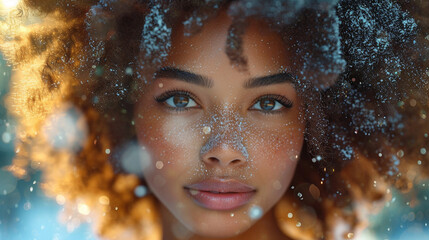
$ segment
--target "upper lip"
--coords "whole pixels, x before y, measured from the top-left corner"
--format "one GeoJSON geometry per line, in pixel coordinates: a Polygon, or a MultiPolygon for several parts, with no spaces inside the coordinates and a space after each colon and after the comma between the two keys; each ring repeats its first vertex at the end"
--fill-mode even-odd
{"type": "Polygon", "coordinates": [[[190,189],[201,191],[213,192],[226,193],[240,193],[256,191],[256,189],[255,188],[251,186],[241,182],[235,179],[228,179],[210,178],[194,184],[186,185],[185,188],[190,189]]]}

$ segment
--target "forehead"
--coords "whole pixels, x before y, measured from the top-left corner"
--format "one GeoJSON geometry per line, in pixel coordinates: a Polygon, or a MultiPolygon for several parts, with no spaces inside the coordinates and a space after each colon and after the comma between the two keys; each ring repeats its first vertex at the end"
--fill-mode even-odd
{"type": "MultiPolygon", "coordinates": [[[[172,39],[172,47],[166,65],[172,65],[194,71],[198,73],[213,74],[220,70],[225,70],[225,68],[233,68],[230,60],[225,52],[228,34],[228,30],[231,26],[233,20],[223,11],[218,16],[206,23],[199,33],[189,36],[184,36],[183,26],[180,24],[173,30],[172,39]]],[[[268,24],[258,19],[249,19],[247,22],[247,27],[245,32],[242,36],[242,40],[243,56],[247,59],[249,74],[255,76],[276,73],[285,68],[290,67],[290,58],[285,45],[280,34],[270,29],[268,24]]]]}

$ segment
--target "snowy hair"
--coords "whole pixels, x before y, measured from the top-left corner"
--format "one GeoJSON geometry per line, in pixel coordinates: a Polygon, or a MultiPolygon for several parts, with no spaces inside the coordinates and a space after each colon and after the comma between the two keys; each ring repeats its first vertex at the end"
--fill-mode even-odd
{"type": "Polygon", "coordinates": [[[185,35],[194,35],[223,8],[232,18],[225,50],[232,64],[246,69],[246,57],[243,53],[241,38],[249,18],[258,18],[269,23],[271,28],[280,34],[290,50],[298,53],[293,61],[300,70],[295,85],[306,107],[305,116],[307,123],[304,148],[291,187],[275,208],[279,226],[285,234],[294,239],[334,239],[334,226],[343,220],[349,226],[341,232],[349,235],[361,224],[362,217],[357,210],[365,204],[386,199],[386,187],[392,185],[406,192],[428,169],[426,152],[421,150],[429,143],[427,116],[428,48],[424,32],[428,31],[429,21],[423,17],[423,3],[415,2],[339,0],[269,1],[244,0],[230,1],[211,0],[201,1],[83,0],[23,0],[18,10],[10,14],[1,26],[1,50],[16,71],[7,105],[17,120],[16,158],[9,169],[21,178],[40,170],[44,173],[44,190],[67,209],[71,219],[67,221],[71,227],[83,220],[93,220],[97,234],[109,239],[160,239],[161,233],[156,201],[152,195],[141,194],[145,184],[142,178],[125,170],[119,160],[135,137],[133,106],[144,82],[169,53],[171,34],[177,24],[184,24],[185,35]],[[38,15],[40,21],[26,26],[25,18],[38,15]],[[60,130],[72,126],[75,135],[60,130]],[[92,211],[78,211],[83,204],[92,211]]]}

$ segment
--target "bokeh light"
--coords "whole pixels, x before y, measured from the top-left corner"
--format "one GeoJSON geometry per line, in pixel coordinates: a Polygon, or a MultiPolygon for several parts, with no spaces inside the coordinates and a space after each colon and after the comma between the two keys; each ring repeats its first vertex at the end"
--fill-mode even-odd
{"type": "Polygon", "coordinates": [[[47,140],[53,148],[68,150],[73,152],[78,150],[84,145],[87,135],[88,129],[84,118],[82,113],[77,109],[69,106],[65,106],[60,109],[49,117],[45,123],[43,130],[44,135],[47,140]]]}
{"type": "Polygon", "coordinates": [[[120,163],[122,168],[128,173],[134,174],[142,176],[143,170],[144,169],[150,166],[151,159],[149,154],[144,147],[140,145],[136,142],[130,142],[123,147],[119,152],[120,156],[120,163]]]}
{"type": "Polygon", "coordinates": [[[14,8],[19,4],[20,0],[1,0],[1,4],[3,8],[10,9],[14,8]]]}
{"type": "Polygon", "coordinates": [[[6,171],[0,169],[0,194],[2,195],[6,195],[14,191],[16,187],[17,181],[15,177],[10,172],[6,171]]]}

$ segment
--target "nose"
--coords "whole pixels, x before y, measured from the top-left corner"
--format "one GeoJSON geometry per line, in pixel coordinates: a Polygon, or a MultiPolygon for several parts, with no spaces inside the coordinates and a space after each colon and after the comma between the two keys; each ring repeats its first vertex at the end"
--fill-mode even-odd
{"type": "Polygon", "coordinates": [[[248,156],[247,150],[241,140],[236,137],[231,138],[225,135],[227,134],[215,134],[210,137],[206,143],[201,149],[201,158],[204,163],[208,166],[215,167],[239,166],[243,165],[247,162],[248,156]]]}

